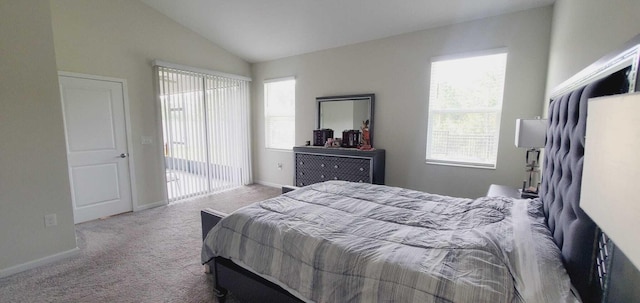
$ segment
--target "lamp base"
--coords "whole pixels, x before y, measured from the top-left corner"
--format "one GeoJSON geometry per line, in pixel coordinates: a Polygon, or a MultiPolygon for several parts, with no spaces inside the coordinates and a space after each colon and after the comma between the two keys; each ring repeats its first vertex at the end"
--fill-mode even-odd
{"type": "Polygon", "coordinates": [[[526,190],[520,192],[521,198],[527,199],[531,199],[538,198],[539,196],[537,191],[533,192],[526,190]]]}
{"type": "Polygon", "coordinates": [[[526,189],[537,194],[539,185],[540,185],[539,178],[540,172],[538,162],[540,154],[540,150],[535,148],[527,149],[526,156],[526,161],[525,170],[527,174],[527,180],[524,181],[522,190],[524,191],[526,189]]]}

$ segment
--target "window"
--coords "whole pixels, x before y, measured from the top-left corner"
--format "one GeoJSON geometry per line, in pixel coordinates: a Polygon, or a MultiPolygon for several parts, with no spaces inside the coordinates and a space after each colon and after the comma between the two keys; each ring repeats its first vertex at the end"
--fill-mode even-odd
{"type": "Polygon", "coordinates": [[[496,164],[507,55],[504,49],[476,56],[467,56],[460,58],[432,59],[431,69],[426,156],[427,163],[443,164],[495,168],[496,164]]]}
{"type": "Polygon", "coordinates": [[[159,61],[153,61],[158,82],[156,86],[161,114],[167,196],[170,202],[218,192],[233,187],[252,183],[250,144],[250,78],[226,74],[159,61]]]}
{"type": "Polygon", "coordinates": [[[265,144],[266,148],[291,150],[294,145],[295,135],[295,78],[283,78],[273,80],[265,81],[264,87],[265,101],[265,144]]]}

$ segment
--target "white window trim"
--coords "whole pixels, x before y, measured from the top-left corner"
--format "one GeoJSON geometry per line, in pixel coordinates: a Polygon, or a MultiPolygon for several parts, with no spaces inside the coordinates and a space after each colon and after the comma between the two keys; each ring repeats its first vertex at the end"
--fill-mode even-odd
{"type": "Polygon", "coordinates": [[[425,164],[436,165],[446,166],[463,167],[472,168],[489,169],[494,170],[497,168],[497,164],[478,163],[474,162],[452,161],[432,159],[429,159],[425,160],[425,164]]]}
{"type": "Polygon", "coordinates": [[[477,51],[461,53],[448,55],[444,55],[431,58],[430,63],[438,61],[445,61],[449,60],[462,59],[472,57],[485,56],[498,54],[503,53],[508,53],[508,47],[503,47],[487,50],[477,51]]]}
{"type": "MultiPolygon", "coordinates": [[[[263,80],[263,116],[265,120],[263,124],[265,128],[264,131],[265,138],[264,143],[264,147],[266,150],[280,152],[293,152],[293,146],[290,148],[283,148],[267,147],[267,132],[266,121],[267,117],[266,110],[266,91],[264,88],[266,84],[270,83],[279,82],[283,81],[296,80],[296,76],[286,76],[288,77],[283,77],[267,79],[263,80]]],[[[295,145],[295,127],[294,129],[294,147],[295,145]]],[[[295,103],[295,91],[294,92],[294,105],[295,103]]],[[[295,120],[295,112],[294,114],[294,122],[295,120]]],[[[293,89],[295,90],[295,85],[293,89]]]]}
{"type": "Polygon", "coordinates": [[[265,84],[274,82],[278,82],[292,80],[296,80],[296,77],[294,76],[289,76],[287,77],[275,78],[267,79],[266,79],[262,82],[265,84]]]}
{"type": "MultiPolygon", "coordinates": [[[[442,113],[464,112],[468,113],[473,112],[496,112],[500,118],[497,123],[498,135],[498,149],[496,152],[496,158],[495,163],[490,163],[470,162],[449,160],[431,159],[425,155],[425,163],[432,165],[452,166],[496,170],[498,163],[499,143],[502,115],[502,110],[504,103],[505,86],[503,86],[503,99],[501,105],[498,109],[494,110],[487,108],[478,109],[478,108],[465,110],[457,109],[439,109],[431,110],[427,107],[427,117],[428,121],[427,130],[427,146],[425,147],[431,146],[432,137],[430,133],[432,126],[431,112],[442,113]]],[[[507,62],[505,62],[505,85],[508,62],[508,47],[502,47],[493,49],[487,50],[432,57],[430,61],[430,66],[435,62],[491,55],[500,54],[507,54],[507,62]]],[[[431,93],[431,85],[429,88],[429,96],[431,93]]],[[[431,70],[428,75],[431,79],[431,70]]],[[[425,154],[429,149],[425,148],[425,154]]]]}

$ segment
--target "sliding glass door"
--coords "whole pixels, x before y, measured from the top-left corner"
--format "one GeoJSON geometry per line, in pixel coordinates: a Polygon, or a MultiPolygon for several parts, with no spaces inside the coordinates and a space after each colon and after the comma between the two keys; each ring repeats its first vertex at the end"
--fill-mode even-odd
{"type": "Polygon", "coordinates": [[[249,81],[221,76],[187,71],[161,66],[156,66],[161,113],[168,198],[170,202],[213,193],[252,182],[250,156],[249,119],[249,81]]]}

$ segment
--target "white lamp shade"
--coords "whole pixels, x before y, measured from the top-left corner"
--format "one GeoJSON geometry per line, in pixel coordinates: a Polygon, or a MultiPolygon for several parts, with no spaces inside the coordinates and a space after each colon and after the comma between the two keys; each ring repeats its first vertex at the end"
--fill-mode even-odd
{"type": "Polygon", "coordinates": [[[527,148],[541,148],[545,146],[546,131],[547,125],[547,119],[516,119],[516,130],[515,143],[516,147],[527,148]]]}
{"type": "Polygon", "coordinates": [[[591,99],[588,104],[588,109],[584,163],[582,181],[580,206],[613,241],[636,267],[640,269],[640,237],[638,233],[640,229],[640,199],[638,195],[638,187],[640,180],[640,117],[640,94],[626,94],[615,96],[591,99]]]}

